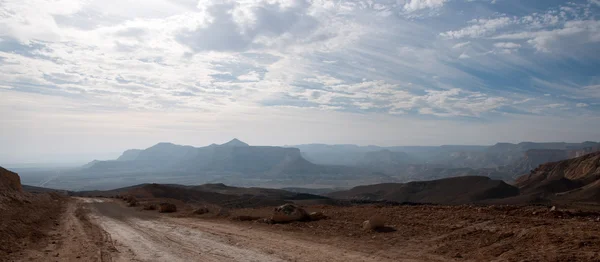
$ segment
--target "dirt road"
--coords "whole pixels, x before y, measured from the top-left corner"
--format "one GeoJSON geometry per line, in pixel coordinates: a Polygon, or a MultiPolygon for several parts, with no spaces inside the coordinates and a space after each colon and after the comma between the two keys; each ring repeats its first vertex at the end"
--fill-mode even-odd
{"type": "MultiPolygon", "coordinates": [[[[330,245],[303,240],[279,233],[266,231],[248,226],[230,223],[226,221],[219,222],[190,218],[179,218],[164,216],[155,212],[145,212],[125,207],[122,203],[107,199],[80,198],[70,202],[64,215],[62,225],[52,233],[53,241],[43,250],[28,250],[19,260],[30,261],[346,261],[387,261],[380,257],[343,248],[339,245],[330,245]]],[[[418,261],[408,257],[403,261],[418,261]]]]}
{"type": "MultiPolygon", "coordinates": [[[[168,215],[127,207],[123,201],[97,198],[74,198],[63,208],[62,217],[54,216],[49,237],[37,237],[35,241],[26,243],[24,248],[0,257],[0,261],[342,261],[346,262],[357,261],[600,261],[600,216],[597,212],[569,211],[549,211],[546,207],[476,206],[354,206],[348,207],[322,206],[306,207],[324,211],[331,218],[318,221],[271,225],[249,221],[241,221],[212,217],[190,217],[183,211],[168,215]],[[374,214],[383,217],[395,231],[377,233],[363,230],[360,226],[363,220],[374,214]]],[[[231,210],[231,217],[242,215],[257,215],[265,218],[273,209],[265,208],[231,210]]]]}

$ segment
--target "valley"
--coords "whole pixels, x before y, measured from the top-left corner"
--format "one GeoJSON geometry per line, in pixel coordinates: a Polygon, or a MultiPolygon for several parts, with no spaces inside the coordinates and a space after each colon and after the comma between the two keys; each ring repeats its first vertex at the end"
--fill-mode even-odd
{"type": "MultiPolygon", "coordinates": [[[[124,170],[145,169],[148,175],[144,180],[153,180],[159,169],[167,179],[162,183],[141,183],[108,189],[68,190],[22,185],[18,174],[5,169],[0,169],[0,238],[3,242],[0,261],[490,261],[594,261],[600,259],[600,151],[570,156],[553,149],[549,154],[555,162],[543,163],[510,182],[488,176],[471,175],[468,168],[453,168],[464,172],[451,172],[444,169],[429,173],[443,176],[439,179],[404,182],[367,183],[352,187],[331,188],[289,187],[285,189],[262,187],[242,187],[224,183],[195,183],[199,173],[188,173],[190,181],[180,184],[177,175],[169,177],[175,171],[203,170],[248,181],[254,179],[277,181],[289,186],[289,181],[330,181],[356,178],[358,183],[368,178],[393,178],[393,176],[362,173],[395,161],[406,161],[408,154],[389,151],[366,155],[366,159],[376,163],[369,167],[315,164],[303,158],[299,149],[289,148],[252,147],[235,140],[227,144],[198,149],[167,144],[140,151],[128,151],[118,160],[93,162],[72,172],[92,181],[104,173],[106,179],[123,178],[124,170]],[[156,164],[159,158],[171,159],[163,165],[156,164]]],[[[539,161],[548,155],[536,149],[517,159],[518,163],[539,161]]],[[[52,176],[44,185],[62,178],[52,176]]]]}
{"type": "Polygon", "coordinates": [[[573,158],[600,150],[600,144],[596,142],[570,143],[537,143],[525,142],[517,144],[501,143],[491,146],[392,147],[317,144],[290,146],[252,146],[237,139],[233,139],[227,143],[198,147],[186,146],[169,143],[159,143],[143,150],[135,149],[127,150],[115,160],[93,160],[83,166],[72,168],[38,169],[29,168],[23,169],[16,168],[26,185],[76,191],[112,189],[146,183],[197,185],[207,183],[222,183],[233,186],[255,186],[275,188],[295,187],[312,189],[351,188],[356,186],[383,183],[401,183],[431,180],[462,176],[485,176],[510,183],[520,176],[528,173],[540,164],[573,158]]]}

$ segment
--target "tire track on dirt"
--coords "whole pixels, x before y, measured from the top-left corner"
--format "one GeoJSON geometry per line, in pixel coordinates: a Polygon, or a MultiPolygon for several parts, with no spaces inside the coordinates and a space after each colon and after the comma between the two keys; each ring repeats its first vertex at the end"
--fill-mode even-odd
{"type": "MultiPolygon", "coordinates": [[[[246,227],[225,223],[220,223],[184,218],[174,218],[147,212],[141,212],[124,206],[111,200],[104,202],[90,203],[91,208],[90,219],[110,234],[117,252],[112,253],[112,261],[258,261],[272,262],[279,261],[375,261],[379,262],[387,260],[372,255],[314,242],[300,240],[281,234],[259,230],[250,230],[246,227]]],[[[401,261],[418,261],[408,258],[401,261]]]]}

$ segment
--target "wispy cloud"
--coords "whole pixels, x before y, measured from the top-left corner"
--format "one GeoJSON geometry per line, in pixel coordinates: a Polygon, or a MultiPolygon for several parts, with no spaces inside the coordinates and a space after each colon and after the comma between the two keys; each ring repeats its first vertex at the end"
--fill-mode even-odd
{"type": "MultiPolygon", "coordinates": [[[[308,111],[358,115],[382,114],[395,119],[435,119],[447,124],[466,120],[511,125],[511,120],[530,113],[537,116],[574,117],[598,113],[599,81],[596,69],[600,66],[600,24],[598,17],[600,6],[596,0],[564,2],[482,1],[409,0],[343,1],[303,1],[271,0],[241,1],[151,0],[140,4],[134,1],[98,0],[85,1],[5,0],[0,6],[0,89],[4,100],[18,99],[31,102],[18,107],[4,109],[3,115],[15,115],[51,100],[60,98],[86,103],[71,103],[70,112],[86,114],[95,108],[120,111],[226,114],[280,110],[289,114],[308,111]]],[[[18,130],[24,128],[12,122],[7,128],[18,130]]],[[[250,117],[256,120],[263,116],[257,113],[250,117]]]]}

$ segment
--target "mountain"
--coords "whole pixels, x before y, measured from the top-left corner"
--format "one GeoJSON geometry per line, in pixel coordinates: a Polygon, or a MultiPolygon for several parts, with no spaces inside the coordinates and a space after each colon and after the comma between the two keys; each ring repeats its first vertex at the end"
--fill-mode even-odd
{"type": "Polygon", "coordinates": [[[142,150],[138,149],[131,149],[124,151],[122,155],[116,160],[118,161],[131,161],[136,159],[139,155],[142,150]]]}
{"type": "Polygon", "coordinates": [[[99,162],[101,161],[99,160],[94,160],[80,167],[83,168],[89,168],[93,166],[99,162]]]}
{"type": "Polygon", "coordinates": [[[600,151],[575,158],[561,161],[543,164],[526,175],[519,177],[516,181],[515,185],[520,189],[523,194],[538,195],[551,199],[559,200],[585,202],[600,202],[600,151]]]}
{"type": "Polygon", "coordinates": [[[388,151],[404,153],[410,155],[415,164],[430,160],[432,157],[442,153],[455,152],[476,152],[483,151],[488,146],[472,146],[454,145],[432,146],[401,146],[383,147],[370,145],[368,146],[361,146],[349,144],[336,145],[318,144],[304,144],[298,145],[287,146],[300,149],[304,157],[314,163],[332,165],[342,165],[355,166],[359,164],[365,159],[365,155],[374,152],[388,151]]]}
{"type": "Polygon", "coordinates": [[[544,143],[524,142],[516,144],[508,143],[498,143],[492,146],[460,146],[454,145],[432,146],[408,146],[388,147],[345,145],[334,145],[312,144],[294,146],[301,150],[301,154],[313,163],[343,165],[367,168],[382,173],[400,181],[406,181],[436,179],[453,176],[476,175],[483,175],[512,182],[517,177],[528,172],[539,165],[548,162],[563,160],[583,155],[600,150],[600,143],[587,141],[582,143],[574,143],[556,142],[544,143]]]}
{"type": "MultiPolygon", "coordinates": [[[[367,168],[316,164],[305,159],[298,148],[267,146],[251,146],[237,139],[233,139],[225,144],[200,147],[185,146],[162,142],[143,150],[135,151],[127,150],[118,160],[102,161],[93,162],[78,173],[80,179],[88,178],[87,183],[105,183],[104,188],[129,185],[144,182],[193,184],[206,183],[226,183],[231,185],[244,186],[268,185],[274,187],[280,187],[292,185],[315,187],[330,187],[334,185],[351,186],[365,183],[392,182],[397,181],[388,176],[367,168]],[[114,179],[108,179],[117,176],[119,181],[117,185],[114,179]],[[130,159],[125,161],[121,159],[130,159]]],[[[67,176],[62,176],[51,182],[57,182],[67,176]]],[[[64,189],[83,190],[80,188],[69,188],[64,189]]]]}
{"type": "Polygon", "coordinates": [[[487,177],[475,176],[464,176],[428,181],[424,181],[404,183],[388,183],[354,187],[349,190],[330,193],[326,196],[339,199],[352,199],[363,200],[404,202],[421,203],[447,204],[461,204],[474,203],[490,199],[495,199],[515,196],[519,194],[519,189],[507,184],[500,180],[493,180],[487,177]]]}
{"type": "Polygon", "coordinates": [[[223,147],[249,147],[249,145],[248,144],[241,141],[236,138],[235,138],[230,141],[226,143],[221,145],[223,147]]]}
{"type": "MultiPolygon", "coordinates": [[[[114,160],[110,161],[96,161],[88,169],[95,171],[142,170],[148,171],[152,170],[190,172],[228,172],[250,174],[275,174],[284,173],[288,174],[301,173],[320,173],[332,171],[330,167],[325,167],[311,163],[303,158],[298,148],[291,148],[267,146],[250,146],[236,138],[224,144],[201,147],[183,146],[170,143],[159,143],[149,148],[135,152],[138,157],[125,161],[114,160]]],[[[128,150],[120,158],[126,155],[133,156],[132,151],[128,150]]]]}

